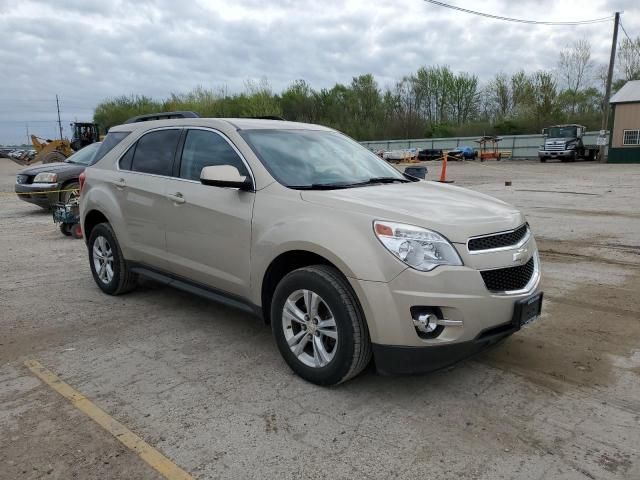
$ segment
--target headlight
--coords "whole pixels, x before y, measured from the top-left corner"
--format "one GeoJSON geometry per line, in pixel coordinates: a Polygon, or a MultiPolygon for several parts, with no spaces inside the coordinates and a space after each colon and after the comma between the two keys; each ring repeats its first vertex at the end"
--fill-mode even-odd
{"type": "Polygon", "coordinates": [[[383,245],[394,255],[409,266],[421,271],[429,271],[440,265],[450,265],[459,266],[464,265],[457,252],[448,240],[436,232],[416,226],[383,221],[374,221],[374,232],[383,245]]]}
{"type": "Polygon", "coordinates": [[[57,174],[54,173],[50,173],[45,172],[41,173],[38,173],[35,178],[34,177],[33,183],[56,183],[57,181],[57,174]]]}

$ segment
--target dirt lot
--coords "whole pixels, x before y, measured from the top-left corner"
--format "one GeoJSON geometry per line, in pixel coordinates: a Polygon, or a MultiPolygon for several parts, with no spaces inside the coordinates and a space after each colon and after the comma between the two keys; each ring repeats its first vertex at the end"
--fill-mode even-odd
{"type": "MultiPolygon", "coordinates": [[[[337,388],[319,388],[295,377],[280,358],[267,327],[243,313],[150,283],[130,295],[114,298],[101,294],[91,278],[83,242],[62,237],[46,213],[7,194],[0,197],[0,478],[152,479],[160,476],[108,433],[30,373],[23,361],[36,359],[197,478],[327,478],[604,479],[640,479],[640,165],[467,162],[449,164],[449,176],[459,184],[506,199],[525,210],[541,248],[546,302],[543,317],[493,350],[448,370],[424,376],[389,378],[370,371],[337,388]]],[[[0,158],[0,191],[12,191],[17,166],[0,158]]],[[[439,165],[428,163],[431,178],[439,174],[439,165]]]]}

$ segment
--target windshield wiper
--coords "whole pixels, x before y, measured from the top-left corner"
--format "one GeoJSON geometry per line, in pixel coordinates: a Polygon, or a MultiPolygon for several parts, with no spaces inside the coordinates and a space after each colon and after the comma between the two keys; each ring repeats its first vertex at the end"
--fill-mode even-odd
{"type": "Polygon", "coordinates": [[[289,185],[288,188],[300,190],[328,190],[337,189],[350,188],[355,184],[349,183],[315,183],[308,185],[289,185]]]}
{"type": "Polygon", "coordinates": [[[397,181],[401,183],[406,183],[410,181],[407,179],[400,178],[396,177],[373,177],[366,181],[359,184],[385,184],[392,183],[397,181]]]}
{"type": "Polygon", "coordinates": [[[410,180],[394,177],[374,177],[362,182],[344,183],[340,182],[332,183],[316,183],[308,185],[290,185],[289,188],[301,190],[322,190],[343,189],[376,184],[387,184],[395,182],[407,183],[410,180]]]}

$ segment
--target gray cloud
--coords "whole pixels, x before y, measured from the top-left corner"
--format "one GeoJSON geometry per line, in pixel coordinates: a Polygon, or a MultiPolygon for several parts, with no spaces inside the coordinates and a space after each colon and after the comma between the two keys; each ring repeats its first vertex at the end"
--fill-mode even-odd
{"type": "MultiPolygon", "coordinates": [[[[160,97],[200,85],[211,88],[226,86],[230,92],[242,91],[247,80],[266,77],[276,91],[302,77],[316,88],[329,87],[363,73],[373,73],[383,87],[424,65],[445,64],[457,71],[468,71],[486,81],[500,71],[555,69],[559,49],[577,38],[587,38],[592,42],[594,62],[607,63],[610,45],[611,24],[570,27],[529,26],[495,21],[433,6],[419,0],[341,1],[254,0],[182,2],[163,0],[88,2],[84,0],[22,1],[0,0],[0,144],[25,140],[25,121],[31,130],[45,137],[55,135],[55,93],[60,95],[63,121],[89,120],[97,102],[116,95],[137,93],[160,97]]],[[[479,5],[468,0],[454,0],[457,5],[515,17],[548,20],[572,20],[606,16],[616,9],[626,10],[623,20],[629,34],[640,34],[636,0],[582,1],[578,13],[573,3],[548,0],[490,0],[479,5]]]]}

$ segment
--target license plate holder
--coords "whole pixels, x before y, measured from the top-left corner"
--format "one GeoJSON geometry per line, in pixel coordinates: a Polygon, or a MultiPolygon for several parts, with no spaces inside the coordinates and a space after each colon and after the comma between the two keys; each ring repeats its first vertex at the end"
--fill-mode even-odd
{"type": "Polygon", "coordinates": [[[524,326],[532,322],[540,316],[542,307],[543,293],[542,291],[532,296],[518,301],[515,305],[513,323],[518,328],[524,326]]]}

